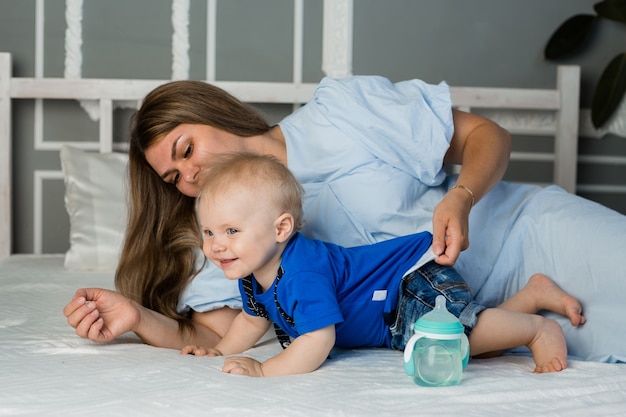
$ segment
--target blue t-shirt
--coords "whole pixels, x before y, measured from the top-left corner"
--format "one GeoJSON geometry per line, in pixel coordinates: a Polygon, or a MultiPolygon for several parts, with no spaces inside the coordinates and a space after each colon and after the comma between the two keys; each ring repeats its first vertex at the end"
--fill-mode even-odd
{"type": "MultiPolygon", "coordinates": [[[[261,289],[253,278],[252,283],[256,301],[264,306],[270,318],[293,338],[334,324],[336,332],[336,346],[345,348],[368,347],[390,347],[389,327],[385,322],[386,315],[395,311],[399,296],[399,286],[402,276],[422,260],[432,241],[432,234],[424,232],[385,241],[377,244],[346,248],[317,240],[308,239],[298,233],[291,238],[282,256],[281,265],[284,271],[282,278],[265,292],[258,294],[261,289]],[[295,321],[293,327],[279,312],[273,297],[277,297],[282,310],[295,321]]],[[[240,279],[240,290],[246,312],[255,315],[247,306],[247,298],[240,279]]]]}

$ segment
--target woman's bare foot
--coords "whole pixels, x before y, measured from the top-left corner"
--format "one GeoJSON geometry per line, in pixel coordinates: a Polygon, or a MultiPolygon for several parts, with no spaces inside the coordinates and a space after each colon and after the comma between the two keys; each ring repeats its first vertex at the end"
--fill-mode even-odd
{"type": "Polygon", "coordinates": [[[557,372],[561,371],[567,367],[567,349],[565,337],[560,326],[556,321],[537,316],[541,322],[539,329],[535,337],[531,343],[526,346],[531,350],[536,367],[533,373],[540,373],[557,372]]]}
{"type": "Polygon", "coordinates": [[[500,305],[499,308],[533,314],[543,310],[551,311],[562,315],[568,318],[573,326],[583,325],[586,320],[582,313],[582,307],[579,301],[574,297],[564,291],[553,281],[545,275],[537,273],[531,276],[527,284],[517,293],[500,305]]]}

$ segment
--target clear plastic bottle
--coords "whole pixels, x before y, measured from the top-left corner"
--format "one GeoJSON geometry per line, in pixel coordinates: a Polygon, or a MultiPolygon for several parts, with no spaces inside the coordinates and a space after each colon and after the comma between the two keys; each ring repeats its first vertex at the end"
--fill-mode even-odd
{"type": "Polygon", "coordinates": [[[415,333],[406,345],[404,353],[404,365],[406,374],[411,376],[416,384],[423,386],[449,386],[459,384],[462,378],[462,374],[469,358],[469,343],[463,330],[463,326],[455,316],[447,311],[445,297],[439,295],[436,299],[435,306],[432,311],[419,318],[414,325],[415,333]]]}

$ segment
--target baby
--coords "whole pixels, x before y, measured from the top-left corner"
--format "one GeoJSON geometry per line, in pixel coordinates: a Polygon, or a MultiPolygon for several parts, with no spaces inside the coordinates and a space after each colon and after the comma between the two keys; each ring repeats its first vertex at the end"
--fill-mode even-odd
{"type": "Polygon", "coordinates": [[[249,357],[232,356],[225,359],[223,372],[253,376],[272,376],[312,372],[322,365],[332,348],[385,347],[402,351],[413,332],[412,325],[422,315],[432,309],[437,295],[445,295],[448,310],[459,318],[469,339],[471,356],[491,356],[511,347],[527,346],[532,353],[537,372],[555,372],[566,368],[567,348],[562,330],[557,322],[535,314],[540,310],[549,310],[565,315],[575,327],[585,322],[580,303],[562,290],[545,275],[535,274],[524,288],[496,308],[486,308],[472,300],[469,288],[454,268],[436,264],[430,249],[432,234],[425,232],[396,238],[370,245],[348,248],[304,237],[299,231],[303,223],[302,187],[286,167],[274,157],[243,153],[234,153],[218,157],[206,172],[197,202],[197,212],[203,238],[203,251],[207,258],[223,270],[227,278],[238,280],[244,307],[220,342],[213,349],[187,345],[181,353],[213,356],[238,354],[254,346],[273,322],[291,339],[281,353],[261,363],[249,357]]]}

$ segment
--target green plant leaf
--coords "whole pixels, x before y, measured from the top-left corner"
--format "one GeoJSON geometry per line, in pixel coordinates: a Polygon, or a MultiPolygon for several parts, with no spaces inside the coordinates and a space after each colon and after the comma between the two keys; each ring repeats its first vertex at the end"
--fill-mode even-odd
{"type": "Polygon", "coordinates": [[[626,23],[626,0],[604,0],[594,5],[594,9],[599,16],[608,19],[624,23],[626,23]]]}
{"type": "Polygon", "coordinates": [[[597,16],[588,14],[579,14],[571,17],[561,24],[549,39],[544,51],[545,58],[549,60],[554,60],[566,57],[579,50],[585,43],[589,35],[598,19],[597,16]]]}
{"type": "Polygon", "coordinates": [[[608,65],[603,72],[598,82],[592,101],[591,116],[594,127],[599,128],[610,118],[621,102],[626,91],[626,53],[621,53],[614,58],[608,65]]]}

